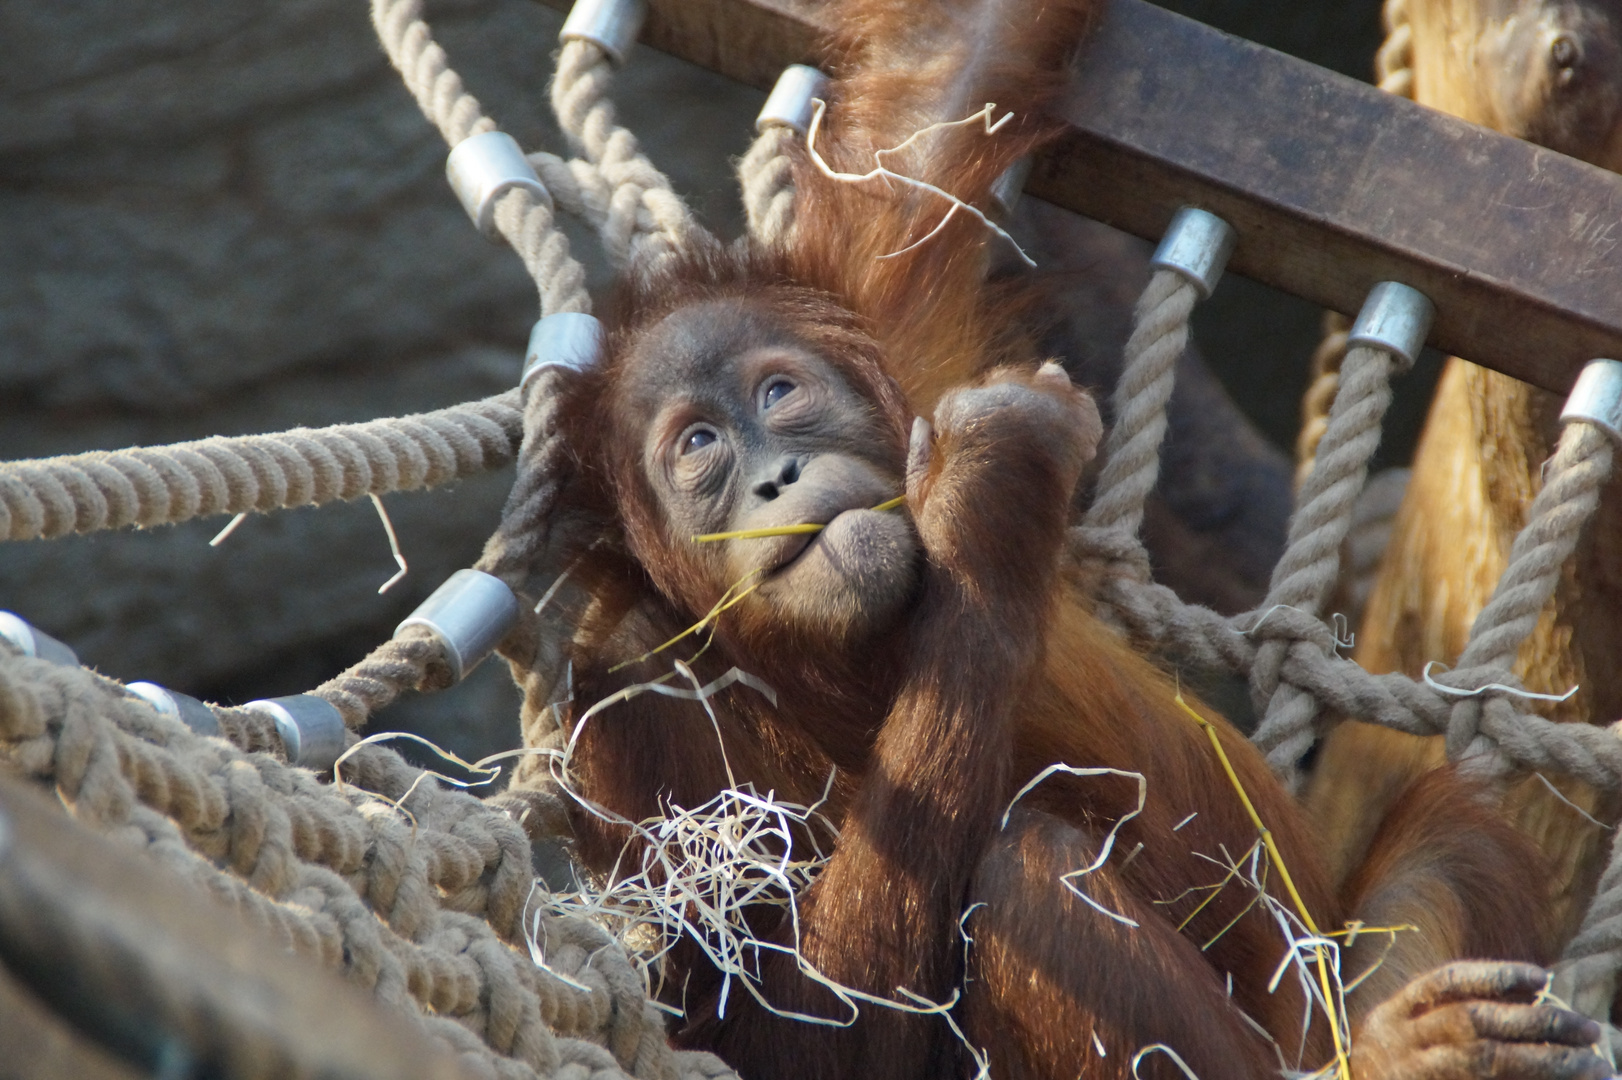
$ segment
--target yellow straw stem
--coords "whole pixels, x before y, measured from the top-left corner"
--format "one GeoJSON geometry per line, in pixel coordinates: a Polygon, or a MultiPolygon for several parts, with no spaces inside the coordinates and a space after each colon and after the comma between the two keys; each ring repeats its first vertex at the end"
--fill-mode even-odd
{"type": "Polygon", "coordinates": [[[787,535],[810,534],[822,531],[826,525],[806,523],[783,526],[694,535],[691,540],[702,543],[734,539],[753,539],[787,535]]]}
{"type": "MultiPolygon", "coordinates": [[[[638,657],[624,661],[610,668],[611,674],[631,665],[643,662],[664,651],[691,635],[710,626],[721,614],[744,600],[764,583],[759,580],[745,588],[744,583],[762,572],[756,569],[732,585],[702,619],[655,648],[638,657]]],[[[695,661],[709,647],[708,642],[688,663],[695,661]]],[[[662,681],[673,673],[668,674],[655,682],[662,681]]]]}
{"type": "MultiPolygon", "coordinates": [[[[691,538],[694,542],[703,543],[735,539],[751,539],[790,535],[814,534],[826,528],[826,524],[808,523],[783,526],[695,535],[691,538]]],[[[869,508],[878,513],[902,506],[907,498],[903,495],[869,508]]]]}
{"type": "MultiPolygon", "coordinates": [[[[1259,833],[1272,863],[1278,872],[1304,924],[1315,937],[1323,937],[1299,893],[1270,831],[1260,817],[1222,745],[1216,727],[1186,703],[1179,688],[1174,699],[1175,703],[1204,730],[1230,782],[1259,833]]],[[[1351,1074],[1348,1054],[1341,1034],[1324,948],[1320,945],[1315,947],[1319,976],[1336,1055],[1337,1075],[1348,1080],[1351,1074]]]]}

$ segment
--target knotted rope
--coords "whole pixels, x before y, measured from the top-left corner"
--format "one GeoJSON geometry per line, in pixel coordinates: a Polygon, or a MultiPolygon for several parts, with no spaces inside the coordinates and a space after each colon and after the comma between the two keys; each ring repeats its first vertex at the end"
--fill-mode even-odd
{"type": "MultiPolygon", "coordinates": [[[[1314,723],[1325,709],[1416,735],[1447,735],[1461,702],[1450,681],[1475,680],[1465,691],[1490,681],[1514,685],[1505,664],[1452,673],[1431,686],[1398,674],[1374,675],[1338,655],[1334,633],[1317,616],[1336,575],[1340,548],[1379,436],[1379,421],[1390,398],[1391,353],[1365,346],[1352,350],[1314,469],[1291,525],[1289,547],[1276,569],[1269,597],[1257,610],[1229,619],[1201,606],[1184,604],[1171,590],[1147,580],[1133,562],[1143,551],[1136,535],[1143,499],[1158,466],[1158,436],[1173,366],[1186,337],[1192,297],[1174,303],[1175,290],[1162,278],[1145,290],[1117,397],[1121,431],[1112,432],[1094,506],[1071,534],[1071,556],[1110,568],[1097,584],[1099,612],[1148,647],[1169,650],[1187,661],[1252,677],[1268,707],[1257,738],[1288,783],[1297,772],[1296,762],[1315,737],[1314,723]]],[[[1578,422],[1569,428],[1532,512],[1534,520],[1506,571],[1502,602],[1483,612],[1481,649],[1501,650],[1513,634],[1524,635],[1589,514],[1610,463],[1610,445],[1594,426],[1578,422]]],[[[1622,790],[1622,740],[1588,725],[1561,725],[1515,707],[1512,698],[1501,695],[1484,711],[1470,738],[1476,755],[1490,745],[1509,767],[1564,772],[1604,790],[1622,790]]]]}
{"type": "Polygon", "coordinates": [[[633,133],[618,124],[609,94],[614,71],[610,59],[596,43],[576,39],[563,43],[550,93],[553,109],[566,138],[602,178],[606,196],[600,233],[608,259],[617,266],[627,265],[633,257],[648,260],[651,266],[685,248],[689,234],[698,228],[684,202],[674,192],[667,177],[642,154],[633,133]]]}
{"type": "MultiPolygon", "coordinates": [[[[498,129],[494,121],[484,115],[477,100],[467,92],[422,17],[422,0],[372,0],[372,17],[380,42],[425,116],[439,129],[447,144],[453,148],[470,136],[498,129]]],[[[590,311],[583,269],[570,253],[568,241],[555,222],[551,200],[527,188],[515,187],[502,196],[496,206],[495,219],[498,229],[524,261],[540,292],[542,313],[590,311]]]]}
{"type": "Polygon", "coordinates": [[[52,785],[80,823],[138,849],[233,906],[241,916],[370,990],[380,1003],[409,1015],[482,1075],[527,1080],[537,1077],[667,1080],[730,1075],[712,1055],[673,1053],[628,956],[602,930],[582,920],[539,915],[533,908],[529,839],[511,816],[464,793],[446,791],[383,747],[360,747],[343,766],[344,785],[329,785],[264,753],[248,754],[222,739],[203,738],[93,673],[15,656],[0,650],[0,761],[10,770],[52,785]],[[526,951],[532,937],[548,963],[537,967],[526,951]]]}
{"type": "MultiPolygon", "coordinates": [[[[1287,607],[1317,616],[1338,578],[1341,546],[1350,528],[1353,510],[1367,478],[1368,463],[1379,443],[1381,422],[1391,400],[1392,354],[1384,349],[1357,346],[1346,355],[1340,385],[1313,468],[1304,483],[1289,528],[1286,551],[1274,569],[1270,590],[1259,611],[1263,620],[1271,610],[1287,607]]],[[[1286,651],[1304,646],[1269,640],[1264,644],[1250,673],[1252,696],[1262,720],[1254,737],[1279,775],[1293,790],[1300,785],[1298,762],[1315,739],[1314,722],[1319,710],[1316,701],[1294,688],[1280,686],[1280,671],[1286,651]]]]}
{"type": "MultiPolygon", "coordinates": [[[[1338,391],[1340,373],[1348,342],[1350,323],[1346,316],[1331,312],[1326,314],[1323,337],[1312,359],[1312,380],[1302,400],[1302,424],[1297,440],[1297,464],[1296,483],[1298,490],[1312,467],[1319,442],[1327,425],[1328,413],[1338,391]]],[[[1375,78],[1380,90],[1413,100],[1415,83],[1413,68],[1413,35],[1407,9],[1407,0],[1386,0],[1382,13],[1386,37],[1375,58],[1375,78]]]]}
{"type": "Polygon", "coordinates": [[[1176,363],[1188,345],[1189,321],[1199,293],[1188,279],[1174,270],[1155,270],[1137,306],[1135,326],[1126,346],[1123,367],[1112,401],[1116,416],[1103,450],[1105,461],[1094,498],[1074,536],[1081,549],[1109,564],[1112,572],[1146,582],[1149,577],[1148,557],[1138,537],[1146,500],[1158,480],[1160,449],[1167,430],[1167,407],[1175,381],[1176,363]]]}
{"type": "Polygon", "coordinates": [[[1589,423],[1568,423],[1548,466],[1548,479],[1533,501],[1527,525],[1514,539],[1507,565],[1490,600],[1474,621],[1469,641],[1454,670],[1436,678],[1442,684],[1475,694],[1457,702],[1446,733],[1449,757],[1470,760],[1495,775],[1505,771],[1505,763],[1482,758],[1494,749],[1480,734],[1485,712],[1511,708],[1505,691],[1479,692],[1490,684],[1519,686],[1511,672],[1517,653],[1555,593],[1562,567],[1576,547],[1582,529],[1597,508],[1600,491],[1611,476],[1614,454],[1611,438],[1601,428],[1589,423]]]}
{"type": "Polygon", "coordinates": [[[1295,476],[1295,487],[1298,493],[1315,463],[1318,447],[1328,426],[1328,417],[1340,384],[1340,373],[1350,336],[1351,320],[1337,312],[1325,312],[1323,339],[1314,352],[1311,362],[1312,379],[1302,398],[1302,421],[1296,444],[1297,466],[1295,476]]]}
{"type": "MultiPolygon", "coordinates": [[[[1473,689],[1490,681],[1515,686],[1519,683],[1502,677],[1554,592],[1559,572],[1612,470],[1614,449],[1609,438],[1590,424],[1570,424],[1562,433],[1551,476],[1534,501],[1527,527],[1514,541],[1508,566],[1489,604],[1479,613],[1458,668],[1441,679],[1473,689]]],[[[1613,842],[1610,859],[1579,931],[1569,943],[1556,970],[1555,992],[1587,1015],[1608,1022],[1622,967],[1622,844],[1613,842]]],[[[1501,724],[1509,699],[1501,693],[1487,698],[1467,698],[1456,706],[1448,731],[1449,752],[1497,773],[1504,769],[1498,754],[1491,754],[1479,731],[1490,722],[1501,724]]],[[[1617,738],[1622,732],[1614,724],[1606,737],[1617,738]]]]}

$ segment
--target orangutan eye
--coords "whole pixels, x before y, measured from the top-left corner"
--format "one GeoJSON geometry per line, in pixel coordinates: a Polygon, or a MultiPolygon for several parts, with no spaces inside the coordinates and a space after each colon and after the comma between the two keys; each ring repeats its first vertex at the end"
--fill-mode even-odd
{"type": "Polygon", "coordinates": [[[719,435],[713,430],[706,427],[695,427],[687,433],[682,443],[681,454],[685,455],[704,449],[717,441],[719,435]]]}
{"type": "Polygon", "coordinates": [[[795,389],[795,384],[786,379],[778,378],[770,382],[763,395],[762,402],[763,409],[769,409],[795,389]]]}

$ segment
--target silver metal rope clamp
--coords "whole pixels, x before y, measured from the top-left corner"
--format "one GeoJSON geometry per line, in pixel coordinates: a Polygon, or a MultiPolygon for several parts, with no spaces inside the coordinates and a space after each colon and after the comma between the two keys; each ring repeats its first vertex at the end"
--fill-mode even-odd
{"type": "Polygon", "coordinates": [[[560,32],[559,41],[583,40],[596,45],[616,66],[621,65],[639,33],[647,11],[645,0],[575,0],[560,32]]]}
{"type": "Polygon", "coordinates": [[[1589,362],[1581,372],[1568,398],[1560,418],[1562,422],[1585,421],[1600,427],[1617,442],[1622,443],[1622,362],[1609,359],[1596,359],[1589,362]]]}
{"type": "Polygon", "coordinates": [[[220,736],[222,732],[216,716],[212,709],[200,700],[150,682],[139,681],[126,684],[125,689],[150,704],[159,714],[183,723],[194,732],[207,736],[220,736]]]}
{"type": "Polygon", "coordinates": [[[814,112],[813,98],[825,98],[829,79],[822,71],[808,65],[793,64],[783,70],[756,119],[755,128],[757,135],[772,126],[783,126],[791,129],[801,136],[806,135],[814,112]]]}
{"type": "Polygon", "coordinates": [[[341,713],[330,702],[318,696],[306,694],[250,701],[243,708],[272,718],[284,744],[289,763],[321,773],[330,771],[344,751],[346,730],[341,713]]]}
{"type": "Polygon", "coordinates": [[[509,190],[519,187],[531,190],[540,201],[550,204],[550,196],[516,141],[504,131],[489,131],[466,138],[450,152],[446,162],[447,179],[468,215],[483,234],[492,239],[499,239],[494,217],[496,202],[509,190]]]}
{"type": "Polygon", "coordinates": [[[592,315],[575,312],[560,312],[543,317],[532,327],[519,386],[522,391],[533,377],[546,368],[559,367],[579,372],[586,372],[596,367],[601,357],[604,335],[601,323],[592,315]]]}
{"type": "Polygon", "coordinates": [[[1227,222],[1212,213],[1187,205],[1177,211],[1150,263],[1152,269],[1174,270],[1193,284],[1203,300],[1211,296],[1220,280],[1234,248],[1236,233],[1227,222]]]}
{"type": "Polygon", "coordinates": [[[1400,370],[1405,371],[1413,368],[1425,344],[1434,318],[1435,308],[1428,298],[1417,290],[1397,282],[1389,281],[1377,284],[1370,292],[1350,332],[1346,347],[1375,347],[1390,351],[1399,362],[1400,370]]]}
{"type": "Polygon", "coordinates": [[[396,639],[407,627],[420,626],[430,631],[444,647],[455,683],[459,682],[495,649],[518,621],[520,613],[518,600],[510,588],[498,578],[474,569],[461,569],[451,576],[395,630],[396,639]]]}
{"type": "Polygon", "coordinates": [[[80,662],[74,650],[66,644],[36,628],[11,612],[0,610],[0,637],[10,642],[25,656],[42,660],[61,666],[78,667],[80,662]]]}
{"type": "Polygon", "coordinates": [[[1029,154],[1013,162],[992,184],[990,190],[990,197],[999,214],[1005,219],[1011,216],[1017,206],[1034,164],[1034,160],[1029,154]]]}

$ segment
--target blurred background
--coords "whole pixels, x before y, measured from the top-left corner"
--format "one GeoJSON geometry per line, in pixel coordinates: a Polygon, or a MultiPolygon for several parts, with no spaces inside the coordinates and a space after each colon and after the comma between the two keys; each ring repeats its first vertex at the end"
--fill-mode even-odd
{"type": "MultiPolygon", "coordinates": [[[[536,310],[534,290],[516,258],[472,229],[443,181],[444,150],[383,58],[360,0],[15,0],[0,7],[0,460],[343,422],[434,409],[511,387],[536,310]]],[[[145,679],[228,703],[307,690],[363,656],[452,571],[473,561],[496,522],[511,470],[439,491],[386,498],[411,574],[383,596],[376,589],[396,572],[384,530],[369,501],[251,517],[217,548],[208,543],[228,519],[0,547],[0,603],[74,646],[84,661],[121,680],[145,679]]],[[[638,49],[615,88],[622,119],[714,230],[734,236],[742,226],[731,162],[746,150],[763,94],[650,50],[638,49]]],[[[1216,375],[1261,434],[1288,453],[1322,312],[1301,301],[1233,277],[1196,318],[1197,341],[1216,375]]],[[[427,13],[454,66],[491,114],[525,146],[561,150],[544,97],[561,15],[530,0],[431,0],[427,13]]],[[[1178,0],[1165,7],[1366,81],[1380,40],[1379,0],[1178,0]]],[[[517,743],[517,699],[503,664],[490,663],[455,691],[400,703],[380,719],[469,756],[517,743]]],[[[1405,462],[1434,377],[1434,362],[1401,383],[1382,463],[1405,462]]],[[[576,231],[572,243],[599,287],[608,279],[591,237],[576,231]]]]}

